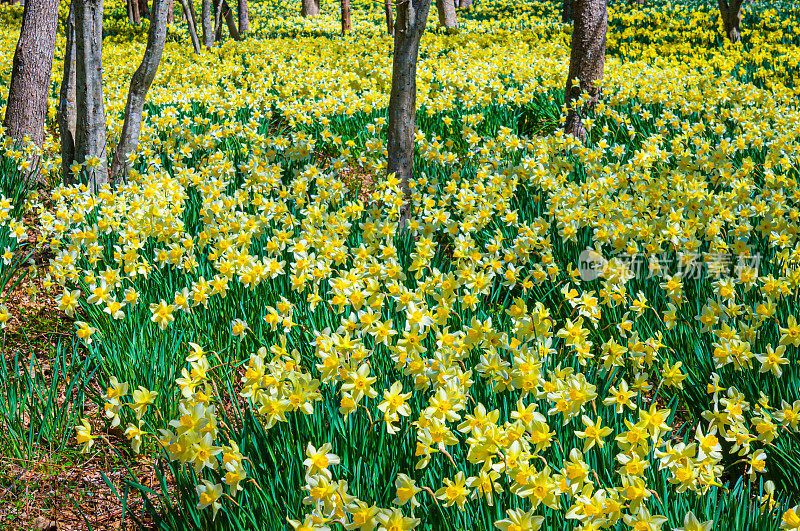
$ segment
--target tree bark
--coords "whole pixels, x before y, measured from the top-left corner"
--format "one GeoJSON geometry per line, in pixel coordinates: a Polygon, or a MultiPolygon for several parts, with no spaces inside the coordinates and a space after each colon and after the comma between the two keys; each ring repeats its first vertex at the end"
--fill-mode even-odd
{"type": "Polygon", "coordinates": [[[140,16],[146,18],[150,19],[150,11],[149,7],[148,0],[138,0],[140,16]]]}
{"type": "Polygon", "coordinates": [[[458,27],[458,22],[457,18],[455,0],[436,0],[436,2],[439,20],[439,25],[443,27],[448,31],[452,30],[458,27]]]}
{"type": "Polygon", "coordinates": [[[393,12],[391,0],[384,0],[384,8],[386,20],[387,28],[387,33],[393,37],[394,33],[393,12]]]}
{"type": "Polygon", "coordinates": [[[200,54],[201,50],[197,32],[196,23],[193,10],[188,5],[187,0],[180,0],[185,21],[186,20],[190,35],[192,45],[196,54],[200,54]]]}
{"type": "Polygon", "coordinates": [[[76,113],[75,160],[81,164],[92,158],[97,158],[94,168],[87,168],[89,190],[96,193],[108,180],[108,174],[106,148],[106,123],[103,100],[102,73],[102,32],[103,0],[74,0],[75,4],[76,78],[76,113]]]}
{"type": "MultiPolygon", "coordinates": [[[[47,114],[47,96],[50,84],[58,19],[58,0],[27,0],[24,7],[21,29],[13,60],[12,73],[4,120],[5,134],[17,141],[21,141],[26,137],[39,147],[43,146],[45,121],[47,114]]],[[[32,168],[37,165],[38,160],[33,160],[32,168]]]]}
{"type": "Polygon", "coordinates": [[[344,35],[351,30],[351,15],[350,0],[340,0],[341,4],[341,31],[342,35],[344,35]]]}
{"type": "Polygon", "coordinates": [[[129,4],[132,12],[133,18],[133,23],[137,26],[141,24],[141,16],[139,4],[139,0],[128,0],[128,4],[129,4]]]}
{"type": "Polygon", "coordinates": [[[391,92],[388,109],[388,120],[387,141],[388,155],[387,172],[396,176],[400,180],[404,196],[404,204],[401,210],[400,222],[404,227],[411,215],[411,193],[409,182],[413,175],[415,135],[416,87],[416,71],[420,41],[424,32],[430,7],[431,0],[408,0],[397,5],[397,17],[394,29],[394,43],[391,92]]]}
{"type": "Polygon", "coordinates": [[[63,73],[59,98],[58,119],[62,161],[62,176],[65,184],[71,184],[73,180],[70,168],[75,158],[76,101],[76,56],[74,3],[71,3],[68,17],[65,28],[66,40],[63,73]]]}
{"type": "Polygon", "coordinates": [[[459,0],[458,7],[461,9],[466,9],[472,6],[473,2],[473,0],[459,0]]]}
{"type": "Polygon", "coordinates": [[[599,97],[604,65],[606,47],[607,15],[606,0],[577,0],[572,38],[570,64],[565,93],[565,99],[568,109],[565,132],[585,141],[587,133],[582,122],[583,110],[593,108],[599,97]],[[581,109],[578,101],[584,93],[588,98],[588,103],[581,109]]]}
{"type": "Polygon", "coordinates": [[[718,4],[726,35],[731,42],[735,43],[740,41],[741,7],[745,0],[742,0],[718,0],[718,4]]]}
{"type": "Polygon", "coordinates": [[[174,0],[169,0],[168,2],[167,15],[167,23],[170,24],[174,23],[174,0]]]}
{"type": "Polygon", "coordinates": [[[574,2],[581,0],[562,0],[562,23],[572,23],[574,18],[574,2]]]}
{"type": "Polygon", "coordinates": [[[221,5],[221,0],[213,0],[214,26],[214,42],[221,42],[222,38],[222,23],[223,21],[221,5]]]}
{"type": "Polygon", "coordinates": [[[301,11],[302,16],[306,18],[318,16],[320,13],[319,3],[318,0],[302,0],[301,11]]]}
{"type": "Polygon", "coordinates": [[[148,39],[142,62],[133,75],[130,84],[125,111],[125,117],[119,142],[115,150],[112,162],[110,177],[112,185],[119,184],[122,180],[127,178],[128,166],[128,156],[136,151],[141,130],[142,114],[146,100],[146,95],[157,73],[166,40],[167,28],[167,12],[169,5],[169,0],[153,0],[153,7],[148,34],[148,39]]]}
{"type": "Polygon", "coordinates": [[[212,17],[212,0],[202,0],[201,16],[203,32],[203,45],[207,48],[213,47],[214,41],[214,25],[212,17]]]}
{"type": "Polygon", "coordinates": [[[238,26],[240,35],[243,36],[249,31],[249,10],[247,0],[238,0],[237,10],[238,20],[238,26]]]}
{"type": "Polygon", "coordinates": [[[226,0],[221,0],[220,8],[225,21],[232,39],[237,41],[241,39],[232,10],[226,0]]]}

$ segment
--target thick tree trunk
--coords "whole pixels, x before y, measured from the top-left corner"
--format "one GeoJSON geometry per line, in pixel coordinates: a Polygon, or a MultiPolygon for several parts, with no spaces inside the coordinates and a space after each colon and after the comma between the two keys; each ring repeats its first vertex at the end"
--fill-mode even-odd
{"type": "Polygon", "coordinates": [[[455,0],[436,0],[436,2],[439,20],[439,25],[443,27],[448,31],[452,30],[458,27],[458,22],[457,18],[455,0]]]}
{"type": "MultiPolygon", "coordinates": [[[[21,31],[13,59],[12,73],[4,121],[5,132],[10,137],[18,141],[28,138],[39,147],[43,146],[45,121],[47,114],[47,98],[51,77],[58,17],[58,0],[27,0],[24,7],[21,31]]],[[[38,166],[38,160],[33,160],[32,167],[38,166]]]]}
{"type": "Polygon", "coordinates": [[[106,148],[106,124],[103,100],[102,73],[102,32],[103,0],[75,0],[76,72],[76,111],[75,160],[81,164],[91,159],[95,164],[91,167],[87,167],[89,188],[94,194],[108,181],[108,174],[106,148]]]}
{"type": "Polygon", "coordinates": [[[390,35],[394,35],[393,11],[392,6],[391,0],[384,0],[384,8],[386,20],[387,28],[387,33],[390,35]]]}
{"type": "Polygon", "coordinates": [[[302,16],[307,18],[312,17],[318,16],[320,13],[319,3],[318,0],[301,0],[302,3],[301,8],[301,12],[302,16]]]}
{"type": "Polygon", "coordinates": [[[745,0],[741,0],[718,0],[718,4],[726,35],[731,42],[740,42],[741,6],[745,0]]]}
{"type": "Polygon", "coordinates": [[[599,97],[604,67],[606,44],[607,20],[606,0],[577,0],[572,40],[569,72],[565,92],[565,99],[568,109],[565,132],[585,141],[587,134],[582,122],[584,110],[591,109],[596,103],[599,97]],[[579,107],[578,101],[584,93],[590,99],[583,109],[579,107]]]}
{"type": "Polygon", "coordinates": [[[71,3],[65,30],[66,40],[63,73],[59,98],[58,118],[62,161],[62,174],[65,184],[70,184],[74,181],[70,168],[75,158],[76,101],[76,58],[75,25],[74,3],[71,3]]]}
{"type": "Polygon", "coordinates": [[[201,51],[200,45],[197,33],[196,23],[193,9],[190,8],[187,0],[180,0],[184,19],[186,20],[190,35],[191,40],[195,53],[199,54],[201,51]]]}
{"type": "Polygon", "coordinates": [[[351,30],[351,15],[350,0],[340,0],[341,4],[341,31],[342,35],[344,35],[351,30]]]}
{"type": "Polygon", "coordinates": [[[214,25],[212,17],[212,0],[202,0],[201,14],[203,34],[203,45],[207,48],[213,47],[214,41],[214,25]]]}
{"type": "Polygon", "coordinates": [[[459,0],[458,7],[461,9],[466,9],[472,6],[473,2],[473,0],[459,0]]]}
{"type": "Polygon", "coordinates": [[[409,0],[397,5],[397,17],[394,29],[394,41],[392,81],[388,111],[388,120],[387,141],[388,155],[387,172],[396,176],[400,180],[404,196],[404,204],[401,210],[401,225],[405,225],[411,214],[411,193],[409,182],[413,175],[415,135],[416,87],[416,71],[420,41],[426,26],[431,0],[409,0]]]}
{"type": "Polygon", "coordinates": [[[247,0],[238,0],[237,11],[239,32],[242,37],[249,31],[249,10],[247,0]]]}
{"type": "Polygon", "coordinates": [[[141,64],[132,76],[129,89],[125,111],[125,118],[119,142],[114,153],[111,169],[110,177],[112,185],[119,184],[122,180],[127,178],[128,166],[128,156],[136,150],[138,144],[146,95],[156,75],[162,56],[167,34],[167,12],[169,5],[169,0],[153,0],[153,9],[148,34],[147,44],[141,64]]]}
{"type": "Polygon", "coordinates": [[[572,23],[574,18],[574,3],[581,0],[562,0],[562,23],[572,23]]]}

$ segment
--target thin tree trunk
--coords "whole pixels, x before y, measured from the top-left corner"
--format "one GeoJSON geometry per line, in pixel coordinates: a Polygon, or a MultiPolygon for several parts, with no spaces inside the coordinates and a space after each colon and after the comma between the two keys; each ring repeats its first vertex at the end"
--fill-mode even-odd
{"type": "Polygon", "coordinates": [[[386,20],[387,28],[387,33],[390,35],[394,35],[393,11],[392,6],[391,0],[384,0],[384,8],[386,20]]]}
{"type": "Polygon", "coordinates": [[[138,0],[140,16],[146,18],[150,19],[150,11],[149,7],[148,0],[138,0]]]}
{"type": "Polygon", "coordinates": [[[222,21],[223,21],[221,5],[221,0],[214,0],[213,4],[214,16],[214,42],[221,42],[222,38],[222,21]]]}
{"type": "Polygon", "coordinates": [[[238,0],[237,10],[239,31],[240,35],[243,36],[249,31],[249,10],[247,0],[238,0]]]}
{"type": "Polygon", "coordinates": [[[342,36],[351,30],[351,15],[350,0],[340,0],[341,4],[341,30],[342,36]]]}
{"type": "Polygon", "coordinates": [[[472,6],[473,2],[473,0],[459,0],[458,8],[462,9],[466,9],[472,6]]]}
{"type": "Polygon", "coordinates": [[[126,0],[126,9],[129,22],[129,23],[133,25],[134,23],[133,9],[131,0],[126,0]]]}
{"type": "Polygon", "coordinates": [[[319,3],[318,0],[301,0],[302,4],[301,9],[302,16],[307,18],[312,17],[318,16],[320,13],[319,3]]]}
{"type": "Polygon", "coordinates": [[[409,182],[413,175],[415,135],[416,87],[416,71],[420,40],[424,32],[430,7],[431,0],[409,0],[397,5],[397,17],[394,30],[394,43],[391,92],[388,109],[388,120],[387,141],[388,155],[387,172],[394,175],[400,180],[404,196],[404,204],[401,210],[400,223],[404,226],[411,215],[411,193],[409,182]]]}
{"type": "Polygon", "coordinates": [[[62,161],[62,174],[65,184],[71,184],[74,180],[70,169],[75,157],[76,102],[76,54],[74,1],[70,5],[70,9],[65,29],[66,37],[66,42],[63,73],[59,98],[58,118],[62,161]]]}
{"type": "Polygon", "coordinates": [[[565,127],[565,132],[585,141],[587,133],[582,122],[583,110],[593,108],[599,97],[604,68],[606,46],[607,16],[606,0],[577,0],[576,11],[572,38],[570,64],[565,93],[568,112],[565,127]],[[583,109],[578,108],[578,101],[584,93],[590,99],[583,109]]]}
{"type": "Polygon", "coordinates": [[[116,185],[127,177],[128,167],[128,156],[136,150],[138,144],[146,95],[157,73],[166,40],[167,26],[167,12],[169,5],[169,0],[153,0],[153,7],[148,34],[148,41],[141,64],[133,75],[130,84],[125,111],[125,117],[119,142],[114,153],[111,169],[110,177],[112,185],[116,185]]]}
{"type": "Polygon", "coordinates": [[[187,0],[180,0],[185,21],[186,20],[190,35],[191,40],[195,53],[200,54],[201,50],[199,40],[197,34],[196,23],[193,11],[188,5],[187,0]]]}
{"type": "Polygon", "coordinates": [[[201,16],[203,32],[203,45],[207,48],[213,47],[214,41],[214,26],[212,18],[212,0],[202,0],[201,16]]]}
{"type": "Polygon", "coordinates": [[[108,182],[108,174],[106,148],[106,124],[103,100],[102,73],[102,30],[103,0],[75,0],[76,68],[76,110],[75,161],[82,163],[92,160],[94,166],[87,168],[89,189],[94,193],[108,182]]]}
{"type": "Polygon", "coordinates": [[[141,15],[139,3],[139,0],[127,0],[130,2],[131,8],[133,15],[134,24],[138,26],[141,24],[141,15]]]}
{"type": "MultiPolygon", "coordinates": [[[[58,0],[27,0],[24,7],[21,29],[13,60],[11,79],[4,121],[6,134],[17,141],[21,141],[26,137],[39,147],[43,146],[45,121],[47,114],[47,98],[51,77],[58,17],[58,0]]],[[[38,164],[38,157],[32,161],[32,168],[36,168],[38,164]]]]}
{"type": "Polygon", "coordinates": [[[741,7],[744,1],[742,0],[718,0],[718,4],[726,35],[729,40],[734,43],[740,41],[741,7]]]}
{"type": "Polygon", "coordinates": [[[581,0],[562,0],[562,23],[572,23],[574,18],[574,3],[581,0]]]}
{"type": "MultiPolygon", "coordinates": [[[[187,0],[189,11],[190,15],[191,13],[191,18],[193,22],[196,34],[199,35],[197,31],[198,25],[197,26],[197,21],[198,17],[195,9],[194,0],[187,0]]],[[[202,25],[202,20],[201,23],[202,25]]]]}
{"type": "Polygon", "coordinates": [[[175,22],[174,17],[174,0],[169,0],[168,2],[167,15],[167,22],[168,24],[172,24],[175,22]]]}
{"type": "Polygon", "coordinates": [[[443,27],[448,31],[452,30],[458,27],[458,23],[456,11],[455,0],[436,0],[436,2],[439,20],[439,25],[443,27]]]}
{"type": "Polygon", "coordinates": [[[236,20],[233,14],[232,10],[226,0],[222,0],[220,5],[221,11],[230,34],[231,38],[237,41],[242,39],[236,25],[236,20]]]}

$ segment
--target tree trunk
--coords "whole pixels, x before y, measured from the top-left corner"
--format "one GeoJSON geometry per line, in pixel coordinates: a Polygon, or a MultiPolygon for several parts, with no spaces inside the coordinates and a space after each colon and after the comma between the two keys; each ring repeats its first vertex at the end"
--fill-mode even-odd
{"type": "Polygon", "coordinates": [[[150,19],[150,11],[149,7],[148,0],[138,0],[140,16],[146,18],[150,19]]]}
{"type": "Polygon", "coordinates": [[[74,3],[71,3],[67,22],[65,27],[66,39],[63,73],[59,98],[58,119],[62,161],[62,176],[65,184],[70,184],[74,181],[70,168],[75,158],[76,101],[76,56],[74,3]]]}
{"type": "Polygon", "coordinates": [[[189,6],[187,0],[180,0],[185,21],[186,20],[190,35],[192,45],[196,54],[200,54],[201,50],[199,40],[197,34],[196,23],[193,10],[189,6]]]}
{"type": "Polygon", "coordinates": [[[167,12],[169,5],[169,0],[153,0],[153,9],[148,34],[147,44],[141,64],[132,76],[129,89],[125,111],[125,117],[119,142],[116,148],[112,162],[110,178],[112,185],[119,184],[122,180],[127,178],[128,166],[128,156],[136,151],[138,144],[146,95],[156,75],[162,56],[167,34],[167,12]]]}
{"type": "Polygon", "coordinates": [[[452,30],[458,27],[458,22],[456,12],[455,0],[436,0],[436,2],[439,20],[439,25],[443,27],[448,31],[452,30]]]}
{"type": "Polygon", "coordinates": [[[320,13],[319,3],[318,0],[302,0],[301,10],[302,16],[306,18],[318,16],[320,13]]]}
{"type": "MultiPolygon", "coordinates": [[[[28,138],[39,147],[43,146],[45,121],[47,114],[47,98],[51,77],[58,17],[58,0],[27,0],[24,7],[21,29],[12,64],[12,73],[4,121],[6,135],[18,141],[28,138]]],[[[38,160],[33,160],[32,168],[38,166],[38,160]]]]}
{"type": "Polygon", "coordinates": [[[404,204],[401,210],[400,224],[404,226],[411,215],[411,193],[409,182],[413,175],[415,134],[416,86],[416,71],[420,40],[424,32],[430,7],[431,0],[409,0],[397,5],[397,17],[394,29],[394,43],[391,92],[388,109],[388,120],[387,141],[388,155],[387,172],[396,176],[400,180],[404,196],[404,204]]]}
{"type": "Polygon", "coordinates": [[[232,39],[237,41],[241,39],[232,10],[226,0],[222,0],[220,5],[221,11],[227,26],[232,39]]]}
{"type": "Polygon", "coordinates": [[[141,24],[141,19],[140,4],[139,0],[128,0],[129,4],[130,4],[133,16],[133,23],[137,26],[141,24]]]}
{"type": "Polygon", "coordinates": [[[572,23],[574,18],[574,2],[581,0],[562,0],[562,23],[572,23]]]}
{"type": "Polygon", "coordinates": [[[126,0],[126,10],[129,22],[132,26],[135,22],[134,23],[133,9],[131,0],[126,0]]]}
{"type": "Polygon", "coordinates": [[[221,5],[221,0],[214,0],[213,5],[214,17],[214,42],[221,42],[222,38],[222,21],[223,21],[221,5]]]}
{"type": "MultiPolygon", "coordinates": [[[[198,26],[197,25],[197,21],[198,17],[195,9],[194,0],[187,0],[188,8],[194,27],[196,35],[200,35],[197,30],[198,26]]],[[[201,23],[202,25],[202,20],[201,23]]]]}
{"type": "Polygon", "coordinates": [[[384,0],[384,8],[386,20],[387,28],[387,33],[390,35],[394,35],[393,13],[391,0],[384,0]]]}
{"type": "Polygon", "coordinates": [[[243,36],[249,31],[249,12],[247,0],[238,0],[237,10],[239,31],[240,35],[243,36]]]}
{"type": "Polygon", "coordinates": [[[214,26],[212,16],[212,0],[202,0],[201,16],[203,32],[203,45],[207,48],[213,47],[214,41],[214,26]]]}
{"type": "Polygon", "coordinates": [[[94,166],[87,168],[89,190],[95,193],[108,181],[108,174],[106,148],[106,124],[103,100],[102,73],[102,32],[103,0],[75,0],[76,74],[76,113],[75,160],[81,164],[93,158],[94,166]]]}
{"type": "Polygon", "coordinates": [[[466,9],[472,6],[473,2],[473,0],[459,0],[458,8],[462,9],[466,9]]]}
{"type": "Polygon", "coordinates": [[[726,35],[731,42],[735,43],[740,41],[741,6],[744,0],[730,0],[730,4],[727,0],[718,0],[718,4],[726,35]]]}
{"type": "Polygon", "coordinates": [[[342,35],[344,35],[351,30],[351,15],[350,0],[340,0],[341,4],[341,31],[342,35]]]}
{"type": "Polygon", "coordinates": [[[174,20],[174,0],[169,0],[168,2],[167,15],[167,23],[172,25],[175,21],[174,20]]]}
{"type": "Polygon", "coordinates": [[[593,108],[599,97],[604,65],[606,45],[607,17],[606,0],[577,0],[572,39],[569,72],[565,92],[565,99],[568,109],[565,132],[585,141],[587,134],[582,122],[584,110],[593,108]],[[578,101],[584,93],[590,99],[583,109],[578,107],[578,101]]]}

